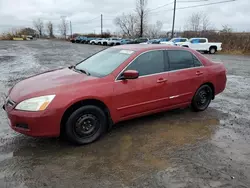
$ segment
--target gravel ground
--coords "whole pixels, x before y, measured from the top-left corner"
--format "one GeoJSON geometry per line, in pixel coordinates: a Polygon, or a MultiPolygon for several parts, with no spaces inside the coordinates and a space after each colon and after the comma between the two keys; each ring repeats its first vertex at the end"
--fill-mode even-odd
{"type": "MultiPolygon", "coordinates": [[[[17,134],[9,128],[5,112],[0,109],[0,188],[16,187],[21,188],[39,188],[43,187],[50,188],[86,187],[97,188],[107,187],[142,188],[152,188],[156,187],[167,188],[194,188],[203,187],[207,188],[220,187],[235,187],[245,188],[250,187],[250,99],[250,56],[208,55],[208,57],[224,63],[228,71],[228,82],[225,91],[216,98],[205,112],[195,113],[189,109],[175,110],[120,123],[113,128],[107,135],[97,142],[86,146],[78,147],[72,145],[59,139],[33,138],[17,134]]],[[[4,93],[16,82],[27,77],[47,70],[74,64],[104,47],[94,46],[56,41],[38,41],[0,41],[0,93],[4,93]]],[[[4,103],[1,98],[0,103],[4,103]]]]}

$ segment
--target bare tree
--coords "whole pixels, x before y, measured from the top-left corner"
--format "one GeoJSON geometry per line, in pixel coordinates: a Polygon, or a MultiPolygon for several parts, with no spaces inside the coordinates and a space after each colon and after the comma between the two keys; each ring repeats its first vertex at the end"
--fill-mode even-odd
{"type": "Polygon", "coordinates": [[[146,23],[147,9],[146,10],[147,6],[147,2],[149,1],[145,0],[136,0],[136,12],[138,16],[139,20],[139,36],[142,37],[144,33],[146,23]]]}
{"type": "Polygon", "coordinates": [[[196,32],[200,30],[200,26],[202,22],[202,13],[194,13],[190,16],[189,21],[189,23],[192,31],[196,31],[196,32]]]}
{"type": "Polygon", "coordinates": [[[188,19],[188,21],[185,27],[190,30],[193,31],[197,32],[198,31],[203,30],[201,31],[206,31],[212,29],[211,23],[209,18],[207,14],[200,12],[196,13],[193,13],[188,19]]]}
{"type": "Polygon", "coordinates": [[[63,35],[66,40],[68,29],[69,31],[69,25],[65,17],[62,17],[61,19],[61,23],[59,25],[59,30],[62,35],[62,37],[63,35]]]}
{"type": "Polygon", "coordinates": [[[212,26],[211,25],[210,19],[209,19],[208,15],[204,13],[203,15],[202,13],[202,21],[201,19],[202,25],[202,30],[205,31],[210,30],[212,26]]]}
{"type": "Polygon", "coordinates": [[[47,29],[47,32],[50,38],[54,38],[54,31],[53,24],[50,20],[46,25],[47,29]]]}
{"type": "Polygon", "coordinates": [[[163,24],[161,21],[157,21],[156,24],[150,25],[148,26],[147,30],[146,34],[147,32],[147,36],[154,38],[160,37],[159,36],[161,33],[162,28],[163,24]]]}
{"type": "Polygon", "coordinates": [[[124,36],[133,37],[136,35],[136,27],[138,23],[138,20],[135,15],[131,14],[126,14],[128,15],[123,14],[123,15],[116,17],[114,21],[114,24],[119,27],[119,28],[122,32],[122,33],[124,36]]]}
{"type": "Polygon", "coordinates": [[[44,25],[43,21],[39,18],[38,19],[33,21],[33,24],[35,28],[38,32],[40,37],[43,35],[44,25]]]}
{"type": "Polygon", "coordinates": [[[222,25],[222,29],[223,27],[222,32],[232,33],[231,32],[233,31],[232,27],[227,24],[226,25],[222,25]]]}

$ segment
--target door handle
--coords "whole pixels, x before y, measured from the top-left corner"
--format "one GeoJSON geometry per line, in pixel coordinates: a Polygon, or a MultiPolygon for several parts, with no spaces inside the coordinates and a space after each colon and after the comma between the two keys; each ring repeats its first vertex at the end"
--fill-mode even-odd
{"type": "Polygon", "coordinates": [[[163,83],[167,81],[167,79],[161,78],[160,77],[157,81],[157,83],[163,83]]]}
{"type": "Polygon", "coordinates": [[[203,72],[198,71],[197,70],[196,75],[198,75],[198,76],[203,74],[203,72]]]}

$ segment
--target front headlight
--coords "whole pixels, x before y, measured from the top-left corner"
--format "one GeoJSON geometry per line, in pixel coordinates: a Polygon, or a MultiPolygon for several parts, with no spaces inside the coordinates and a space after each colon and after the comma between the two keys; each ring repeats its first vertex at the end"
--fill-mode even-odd
{"type": "Polygon", "coordinates": [[[54,99],[55,95],[49,95],[45,96],[42,96],[29,99],[23,101],[18,104],[18,105],[14,108],[18,110],[29,111],[40,111],[45,110],[52,101],[54,99]]]}

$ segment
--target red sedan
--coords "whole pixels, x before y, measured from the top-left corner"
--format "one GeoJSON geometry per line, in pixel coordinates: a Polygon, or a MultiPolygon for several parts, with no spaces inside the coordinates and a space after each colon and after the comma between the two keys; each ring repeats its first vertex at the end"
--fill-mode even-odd
{"type": "Polygon", "coordinates": [[[18,83],[9,91],[4,107],[10,121],[11,128],[18,132],[31,136],[56,137],[63,133],[66,135],[69,140],[79,144],[86,144],[94,141],[107,131],[113,124],[121,121],[162,111],[190,106],[196,111],[202,111],[206,109],[217,94],[221,93],[225,89],[226,83],[226,70],[223,64],[213,62],[194,50],[185,48],[161,45],[139,45],[126,45],[109,48],[97,53],[81,62],[75,66],[54,70],[28,78],[18,83]]]}

